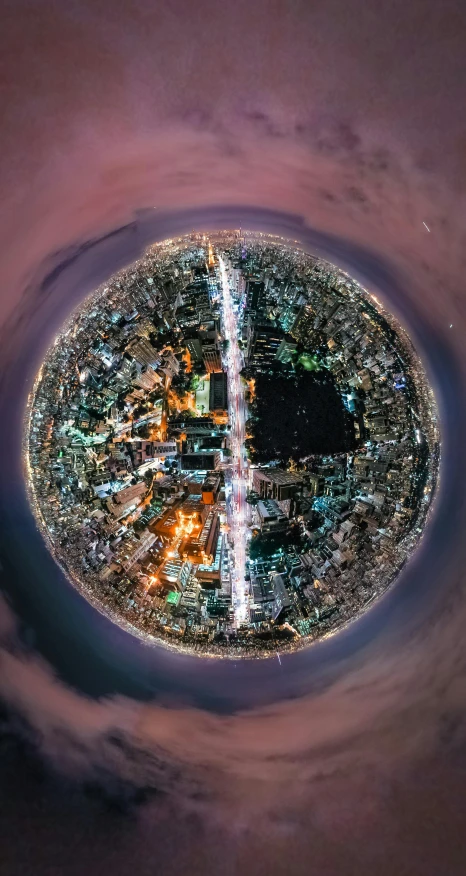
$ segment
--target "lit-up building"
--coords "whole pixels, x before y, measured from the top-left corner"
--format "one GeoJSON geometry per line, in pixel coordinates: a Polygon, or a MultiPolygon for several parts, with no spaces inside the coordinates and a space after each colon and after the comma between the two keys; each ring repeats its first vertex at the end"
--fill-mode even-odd
{"type": "Polygon", "coordinates": [[[217,451],[199,451],[182,454],[181,457],[181,469],[184,471],[208,471],[217,469],[219,467],[221,460],[221,454],[217,451]]]}

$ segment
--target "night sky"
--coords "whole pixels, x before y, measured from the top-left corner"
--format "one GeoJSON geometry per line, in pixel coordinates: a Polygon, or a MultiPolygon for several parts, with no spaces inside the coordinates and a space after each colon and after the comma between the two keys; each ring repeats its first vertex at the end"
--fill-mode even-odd
{"type": "Polygon", "coordinates": [[[238,0],[234,3],[139,0],[70,0],[60,2],[0,0],[0,587],[0,873],[4,876],[95,876],[102,873],[282,876],[322,873],[338,876],[458,876],[466,871],[466,538],[466,360],[464,338],[466,327],[466,4],[450,0],[325,0],[238,0]],[[21,426],[26,397],[47,344],[74,304],[155,240],[198,229],[240,226],[282,232],[352,273],[386,302],[415,338],[436,391],[442,419],[442,468],[434,514],[418,551],[394,588],[359,621],[329,640],[278,661],[205,661],[140,644],[91,608],[63,579],[36,532],[25,496],[21,460],[21,426]]]}

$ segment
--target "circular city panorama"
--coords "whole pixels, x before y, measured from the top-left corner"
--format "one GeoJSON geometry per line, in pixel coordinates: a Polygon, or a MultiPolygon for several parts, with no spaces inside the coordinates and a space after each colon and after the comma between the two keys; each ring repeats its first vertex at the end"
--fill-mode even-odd
{"type": "Polygon", "coordinates": [[[36,520],[53,554],[75,587],[113,620],[142,637],[204,655],[255,657],[298,648],[330,633],[356,617],[391,584],[419,540],[434,494],[440,456],[436,405],[420,361],[405,331],[374,297],[341,270],[300,250],[295,243],[267,234],[228,231],[172,239],[151,247],[142,259],[101,287],[72,315],[48,352],[27,405],[27,481],[36,520]]]}

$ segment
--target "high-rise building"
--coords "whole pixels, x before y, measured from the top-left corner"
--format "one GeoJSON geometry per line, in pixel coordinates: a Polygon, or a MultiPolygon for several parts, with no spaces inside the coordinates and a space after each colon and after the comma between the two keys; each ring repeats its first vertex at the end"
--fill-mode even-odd
{"type": "Polygon", "coordinates": [[[130,446],[134,464],[137,467],[149,461],[162,458],[176,456],[177,452],[176,442],[172,441],[166,442],[162,442],[146,440],[135,440],[130,446]]]}
{"type": "Polygon", "coordinates": [[[200,338],[196,333],[195,335],[187,336],[185,334],[184,341],[193,362],[201,362],[203,359],[203,350],[200,338]]]}
{"type": "Polygon", "coordinates": [[[207,505],[214,504],[217,502],[218,496],[220,489],[220,479],[214,476],[206,479],[202,485],[202,502],[207,505]]]}
{"type": "Polygon", "coordinates": [[[161,371],[171,378],[179,374],[180,368],[180,364],[174,354],[171,350],[164,350],[162,357],[162,362],[159,370],[161,371]]]}
{"type": "Polygon", "coordinates": [[[209,400],[209,411],[222,412],[227,411],[228,406],[227,383],[227,373],[223,371],[211,373],[210,377],[209,400]]]}
{"type": "Polygon", "coordinates": [[[138,325],[138,335],[142,338],[149,339],[150,334],[155,331],[155,326],[153,321],[151,317],[146,317],[140,321],[138,325]]]}
{"type": "Polygon", "coordinates": [[[202,353],[206,370],[209,373],[213,373],[220,372],[222,369],[220,351],[217,341],[213,339],[207,338],[202,343],[202,353]]]}
{"type": "Polygon", "coordinates": [[[153,390],[155,386],[160,385],[163,381],[159,374],[149,365],[143,367],[142,371],[133,379],[133,384],[136,386],[149,392],[153,390]]]}
{"type": "Polygon", "coordinates": [[[267,499],[263,499],[258,502],[257,507],[257,512],[259,519],[261,532],[266,533],[286,530],[288,526],[288,520],[275,500],[267,499]]]}
{"type": "Polygon", "coordinates": [[[118,559],[124,571],[128,571],[138,560],[142,559],[152,546],[156,540],[156,536],[152,532],[148,532],[141,535],[140,539],[131,539],[123,542],[118,559]]]}
{"type": "Polygon", "coordinates": [[[277,360],[283,363],[288,363],[292,360],[293,356],[296,351],[296,342],[291,338],[283,338],[277,351],[276,356],[277,360]]]}
{"type": "Polygon", "coordinates": [[[160,356],[147,338],[136,337],[128,345],[125,352],[130,355],[141,367],[146,366],[150,366],[154,368],[160,363],[160,356]]]}
{"type": "Polygon", "coordinates": [[[325,480],[324,476],[316,473],[312,473],[308,476],[310,491],[312,496],[322,496],[324,490],[325,480]]]}
{"type": "Polygon", "coordinates": [[[278,351],[282,342],[283,338],[282,332],[272,324],[252,325],[249,333],[248,354],[248,363],[250,367],[259,368],[266,368],[273,364],[276,360],[278,351]]]}
{"type": "Polygon", "coordinates": [[[126,504],[129,501],[133,501],[140,500],[147,490],[145,483],[138,483],[122,489],[113,496],[113,502],[120,505],[126,504]]]}
{"type": "Polygon", "coordinates": [[[265,304],[265,283],[258,279],[257,280],[249,279],[247,283],[247,309],[249,313],[254,314],[261,312],[265,304]]]}
{"type": "Polygon", "coordinates": [[[273,605],[272,614],[273,620],[276,621],[284,615],[291,606],[292,602],[285,585],[283,578],[280,574],[276,574],[273,578],[274,601],[273,605]]]}
{"type": "Polygon", "coordinates": [[[278,469],[253,469],[253,489],[261,498],[272,499],[279,501],[283,501],[294,497],[297,491],[301,488],[303,479],[299,474],[278,469]]]}
{"type": "Polygon", "coordinates": [[[220,452],[216,451],[209,452],[203,451],[187,453],[181,455],[181,469],[185,471],[195,471],[193,470],[206,471],[214,470],[219,467],[221,456],[220,452]]]}
{"type": "Polygon", "coordinates": [[[192,568],[192,565],[189,561],[178,558],[168,558],[163,564],[159,571],[160,580],[171,585],[179,591],[183,591],[189,581],[192,568]]]}

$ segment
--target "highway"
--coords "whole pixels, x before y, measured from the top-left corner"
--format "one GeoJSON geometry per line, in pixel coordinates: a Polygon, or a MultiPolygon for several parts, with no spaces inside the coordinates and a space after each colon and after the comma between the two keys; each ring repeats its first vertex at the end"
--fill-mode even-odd
{"type": "Polygon", "coordinates": [[[231,430],[230,434],[231,464],[231,497],[227,507],[228,521],[233,544],[232,597],[236,627],[249,620],[248,584],[245,580],[247,528],[247,506],[246,499],[248,480],[248,467],[244,449],[247,410],[243,386],[240,375],[243,365],[243,358],[238,342],[239,324],[232,298],[227,271],[223,259],[219,257],[222,288],[222,304],[224,337],[229,343],[225,358],[225,364],[228,376],[228,405],[231,430]]]}

